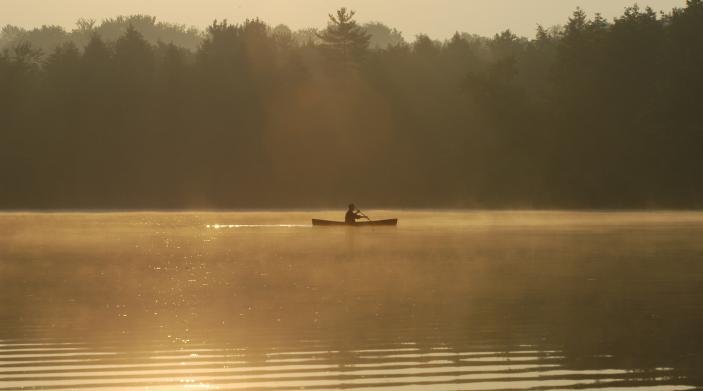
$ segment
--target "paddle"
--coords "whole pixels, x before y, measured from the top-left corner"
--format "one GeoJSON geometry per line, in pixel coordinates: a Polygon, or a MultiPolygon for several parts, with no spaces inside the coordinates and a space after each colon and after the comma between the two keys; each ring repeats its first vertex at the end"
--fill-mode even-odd
{"type": "Polygon", "coordinates": [[[368,216],[361,211],[362,210],[357,209],[357,211],[362,217],[367,219],[368,221],[372,221],[368,216]]]}

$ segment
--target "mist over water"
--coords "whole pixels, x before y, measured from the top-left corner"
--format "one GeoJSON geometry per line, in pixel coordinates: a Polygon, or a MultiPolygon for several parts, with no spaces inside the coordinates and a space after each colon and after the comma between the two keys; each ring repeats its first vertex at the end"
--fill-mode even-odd
{"type": "MultiPolygon", "coordinates": [[[[510,7],[546,15],[563,12],[561,24],[537,26],[533,39],[516,34],[521,23],[475,9],[472,16],[507,27],[491,37],[465,32],[450,18],[441,23],[457,33],[440,42],[432,38],[433,22],[423,22],[429,35],[404,36],[377,6],[346,8],[326,2],[324,13],[294,4],[311,22],[301,29],[282,5],[273,7],[289,20],[276,25],[257,18],[232,22],[225,13],[198,5],[213,18],[204,30],[169,20],[172,3],[154,16],[140,14],[77,21],[75,30],[49,25],[25,28],[7,24],[0,31],[0,390],[318,390],[415,391],[600,389],[649,391],[703,389],[703,211],[703,195],[700,114],[703,110],[703,0],[688,0],[662,12],[633,4],[614,18],[586,10],[540,9],[535,0],[510,7]],[[392,210],[356,210],[351,201],[392,210]],[[341,207],[337,211],[288,209],[341,207]],[[597,212],[550,211],[546,209],[601,210],[597,212]],[[73,213],[1,212],[22,211],[77,211],[73,213]],[[442,207],[467,210],[411,210],[442,207]]],[[[418,5],[384,2],[395,14],[424,14],[418,5]]],[[[432,1],[432,9],[446,15],[451,5],[432,1]]]]}
{"type": "Polygon", "coordinates": [[[37,389],[163,390],[184,389],[282,389],[449,390],[598,388],[603,389],[674,390],[702,387],[703,266],[702,213],[434,212],[370,211],[372,218],[400,218],[398,228],[311,227],[310,218],[341,220],[342,211],[313,212],[1,214],[0,224],[0,390],[37,389]]]}

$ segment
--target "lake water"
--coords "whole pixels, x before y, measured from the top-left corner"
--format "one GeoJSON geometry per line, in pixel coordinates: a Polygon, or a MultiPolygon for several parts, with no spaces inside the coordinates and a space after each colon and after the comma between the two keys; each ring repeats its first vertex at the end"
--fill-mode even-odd
{"type": "Polygon", "coordinates": [[[682,390],[703,387],[703,213],[430,212],[369,211],[376,218],[399,217],[398,228],[310,227],[310,218],[342,219],[343,212],[309,212],[0,214],[0,389],[131,390],[231,389],[236,390],[494,390],[517,389],[682,390]]]}

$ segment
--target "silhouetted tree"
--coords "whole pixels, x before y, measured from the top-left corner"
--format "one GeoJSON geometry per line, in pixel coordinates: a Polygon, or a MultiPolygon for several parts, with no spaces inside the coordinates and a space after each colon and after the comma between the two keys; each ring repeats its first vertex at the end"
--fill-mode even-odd
{"type": "Polygon", "coordinates": [[[364,54],[369,45],[371,37],[354,19],[355,11],[350,11],[343,7],[336,11],[336,14],[330,14],[327,28],[317,35],[322,41],[322,47],[330,58],[343,62],[349,62],[358,61],[364,54]]]}

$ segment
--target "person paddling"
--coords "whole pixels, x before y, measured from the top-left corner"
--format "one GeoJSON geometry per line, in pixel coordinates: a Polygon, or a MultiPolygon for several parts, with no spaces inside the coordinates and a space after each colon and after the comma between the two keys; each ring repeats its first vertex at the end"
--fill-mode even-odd
{"type": "Polygon", "coordinates": [[[355,224],[356,220],[364,218],[369,218],[364,215],[357,209],[356,208],[354,204],[349,204],[348,209],[345,215],[345,223],[351,225],[355,224]]]}

